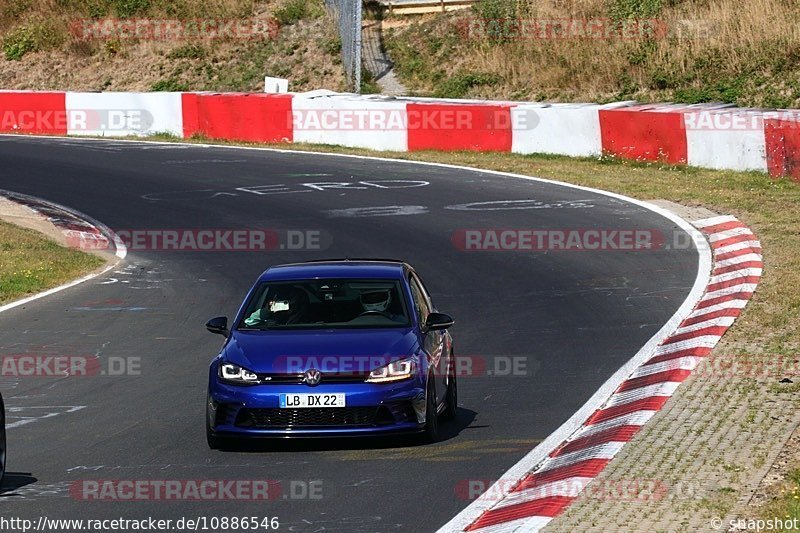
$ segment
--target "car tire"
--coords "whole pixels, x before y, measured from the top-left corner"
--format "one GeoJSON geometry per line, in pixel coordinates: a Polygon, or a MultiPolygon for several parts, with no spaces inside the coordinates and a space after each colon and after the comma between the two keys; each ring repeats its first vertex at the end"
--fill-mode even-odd
{"type": "Polygon", "coordinates": [[[439,437],[439,418],[437,412],[435,384],[433,379],[429,378],[426,390],[426,420],[424,428],[420,438],[421,443],[425,444],[429,444],[437,442],[439,437]]]}
{"type": "Polygon", "coordinates": [[[458,396],[457,387],[457,379],[455,367],[455,361],[453,356],[451,353],[451,359],[448,371],[448,386],[446,394],[446,406],[444,411],[441,416],[442,420],[451,421],[455,419],[457,415],[458,396]]]}
{"type": "Polygon", "coordinates": [[[210,427],[207,426],[207,442],[210,449],[214,450],[218,450],[223,446],[223,442],[222,438],[214,434],[210,427]]]}

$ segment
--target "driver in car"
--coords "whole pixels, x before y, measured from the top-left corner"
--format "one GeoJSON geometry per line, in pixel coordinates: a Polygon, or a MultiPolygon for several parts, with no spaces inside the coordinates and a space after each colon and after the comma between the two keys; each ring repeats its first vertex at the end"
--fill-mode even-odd
{"type": "Polygon", "coordinates": [[[264,308],[258,310],[245,320],[246,326],[254,326],[258,324],[262,324],[267,326],[300,324],[305,322],[306,312],[309,306],[309,299],[304,290],[294,287],[280,287],[265,303],[264,308]]]}
{"type": "Polygon", "coordinates": [[[378,314],[397,322],[403,322],[404,316],[391,312],[389,308],[392,302],[392,291],[388,289],[375,290],[365,291],[361,293],[359,298],[363,311],[361,315],[378,314]]]}

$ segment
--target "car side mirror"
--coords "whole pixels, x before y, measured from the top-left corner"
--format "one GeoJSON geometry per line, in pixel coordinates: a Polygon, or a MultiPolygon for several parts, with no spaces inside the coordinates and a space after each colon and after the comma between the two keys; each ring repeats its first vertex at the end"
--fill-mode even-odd
{"type": "Polygon", "coordinates": [[[222,335],[227,338],[230,334],[227,325],[228,320],[227,317],[219,317],[209,320],[206,324],[206,328],[209,332],[222,335]]]}
{"type": "Polygon", "coordinates": [[[425,323],[426,330],[435,331],[445,330],[454,325],[454,319],[448,315],[441,313],[430,313],[425,323]]]}

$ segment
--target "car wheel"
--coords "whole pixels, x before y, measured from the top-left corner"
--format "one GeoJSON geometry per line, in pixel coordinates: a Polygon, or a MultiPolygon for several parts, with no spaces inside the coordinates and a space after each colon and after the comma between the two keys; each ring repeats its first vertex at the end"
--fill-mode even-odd
{"type": "Polygon", "coordinates": [[[221,438],[214,434],[210,427],[207,426],[207,441],[209,448],[214,450],[219,449],[222,447],[223,442],[221,438]]]}
{"type": "Polygon", "coordinates": [[[439,435],[439,423],[437,412],[435,385],[434,380],[429,378],[426,390],[426,421],[421,438],[421,443],[432,443],[437,442],[439,435]]]}
{"type": "Polygon", "coordinates": [[[446,407],[442,415],[442,419],[450,421],[455,419],[457,414],[458,395],[457,388],[457,379],[454,359],[451,353],[451,359],[450,368],[448,371],[448,386],[446,396],[446,407]]]}
{"type": "Polygon", "coordinates": [[[206,401],[206,428],[207,442],[210,449],[219,449],[222,445],[222,438],[215,434],[212,428],[212,422],[214,419],[214,415],[211,409],[211,404],[212,400],[210,394],[206,401]]]}

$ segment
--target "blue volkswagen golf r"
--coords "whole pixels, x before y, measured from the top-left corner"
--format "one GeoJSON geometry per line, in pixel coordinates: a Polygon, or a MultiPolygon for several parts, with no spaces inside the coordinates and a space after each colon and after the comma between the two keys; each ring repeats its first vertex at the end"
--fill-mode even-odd
{"type": "Polygon", "coordinates": [[[226,317],[214,318],[205,325],[209,331],[226,336],[222,351],[210,364],[207,410],[207,433],[209,446],[216,449],[229,437],[269,437],[372,436],[394,433],[419,433],[422,441],[436,442],[440,419],[451,419],[456,415],[457,387],[452,338],[447,330],[454,323],[450,316],[437,312],[421,279],[409,264],[399,261],[375,260],[332,260],[274,266],[263,273],[251,289],[230,328],[226,317]]]}

